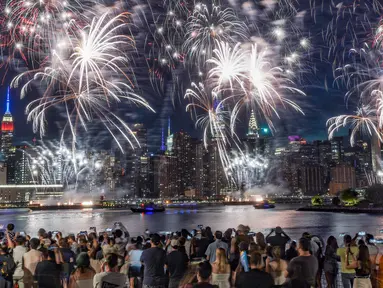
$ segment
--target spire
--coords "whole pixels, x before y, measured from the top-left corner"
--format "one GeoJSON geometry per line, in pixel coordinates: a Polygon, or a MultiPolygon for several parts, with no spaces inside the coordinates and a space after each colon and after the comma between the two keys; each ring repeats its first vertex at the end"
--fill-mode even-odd
{"type": "Polygon", "coordinates": [[[160,150],[162,151],[166,151],[165,141],[164,134],[164,128],[162,128],[161,142],[161,146],[160,150]]]}
{"type": "Polygon", "coordinates": [[[170,115],[168,118],[168,136],[172,135],[171,134],[171,128],[170,115]]]}
{"type": "Polygon", "coordinates": [[[6,112],[4,112],[10,114],[10,87],[8,86],[7,92],[6,107],[6,112]]]}
{"type": "Polygon", "coordinates": [[[251,113],[249,121],[248,134],[247,134],[248,136],[259,137],[259,132],[258,134],[259,128],[256,119],[255,114],[253,109],[251,112],[251,113]]]}

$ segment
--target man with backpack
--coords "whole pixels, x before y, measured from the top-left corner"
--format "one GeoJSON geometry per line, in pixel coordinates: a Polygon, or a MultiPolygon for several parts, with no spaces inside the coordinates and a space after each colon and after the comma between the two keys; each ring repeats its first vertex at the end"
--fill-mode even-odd
{"type": "Polygon", "coordinates": [[[7,245],[2,245],[0,248],[0,285],[5,284],[5,286],[0,286],[8,288],[13,287],[13,274],[15,270],[16,266],[12,256],[8,253],[8,249],[7,245]]]}

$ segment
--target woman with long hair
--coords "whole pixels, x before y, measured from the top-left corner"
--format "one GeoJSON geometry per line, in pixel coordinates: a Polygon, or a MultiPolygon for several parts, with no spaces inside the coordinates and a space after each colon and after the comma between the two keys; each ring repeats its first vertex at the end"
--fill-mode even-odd
{"type": "Polygon", "coordinates": [[[95,274],[96,274],[94,270],[90,267],[90,259],[87,253],[86,252],[82,252],[77,256],[76,261],[77,268],[74,271],[70,277],[69,286],[69,288],[92,288],[93,286],[93,279],[95,274]]]}
{"type": "Polygon", "coordinates": [[[287,266],[288,266],[286,261],[281,259],[281,250],[279,246],[276,246],[272,248],[272,255],[273,257],[271,261],[270,257],[267,257],[266,262],[266,272],[271,274],[272,278],[273,276],[275,286],[279,286],[285,283],[286,279],[285,277],[285,273],[287,270],[287,266]]]}
{"type": "Polygon", "coordinates": [[[260,232],[257,232],[255,238],[256,238],[256,242],[260,248],[263,252],[263,254],[266,249],[267,245],[267,243],[266,245],[264,234],[260,232]]]}
{"type": "Polygon", "coordinates": [[[216,251],[216,260],[212,265],[212,285],[216,285],[220,288],[230,288],[230,283],[229,281],[231,273],[231,268],[226,256],[226,250],[222,248],[217,248],[216,251]]]}
{"type": "Polygon", "coordinates": [[[336,286],[336,280],[338,272],[338,263],[336,262],[340,261],[340,258],[336,253],[338,246],[336,238],[334,236],[330,236],[327,240],[327,243],[325,251],[324,268],[325,275],[327,283],[327,288],[335,288],[336,286]]]}
{"type": "Polygon", "coordinates": [[[355,269],[356,273],[355,272],[355,277],[353,285],[354,288],[371,288],[372,286],[370,277],[371,273],[371,263],[370,258],[369,251],[367,246],[363,244],[359,246],[359,252],[356,256],[348,247],[346,253],[346,263],[351,263],[345,267],[348,269],[355,269]]]}

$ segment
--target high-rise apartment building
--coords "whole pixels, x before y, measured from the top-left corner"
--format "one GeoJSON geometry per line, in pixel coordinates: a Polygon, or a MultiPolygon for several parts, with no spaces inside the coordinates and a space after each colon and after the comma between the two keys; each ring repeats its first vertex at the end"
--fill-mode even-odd
{"type": "Polygon", "coordinates": [[[300,168],[301,172],[301,185],[302,193],[305,195],[310,195],[323,194],[325,193],[324,180],[323,167],[317,164],[313,164],[311,165],[307,165],[300,168]]]}
{"type": "Polygon", "coordinates": [[[344,141],[343,137],[333,137],[330,142],[331,143],[332,159],[336,164],[342,163],[344,154],[344,141]]]}
{"type": "Polygon", "coordinates": [[[356,188],[356,177],[355,168],[350,165],[342,164],[340,164],[332,168],[331,172],[330,193],[330,194],[335,195],[340,192],[344,190],[349,188],[354,189],[356,188]]]}

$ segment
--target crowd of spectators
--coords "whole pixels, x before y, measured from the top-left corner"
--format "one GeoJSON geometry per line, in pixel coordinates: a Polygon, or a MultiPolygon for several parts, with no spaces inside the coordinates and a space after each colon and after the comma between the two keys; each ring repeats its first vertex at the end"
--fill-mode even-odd
{"type": "Polygon", "coordinates": [[[305,232],[297,242],[293,240],[278,226],[265,237],[261,232],[253,233],[248,226],[240,225],[235,229],[213,232],[210,227],[199,226],[197,230],[189,231],[183,229],[178,232],[151,233],[147,230],[143,235],[133,238],[121,223],[113,228],[97,233],[95,227],[87,231],[65,236],[59,231],[47,231],[42,228],[37,233],[37,237],[32,238],[23,232],[17,232],[13,224],[7,226],[0,248],[0,288],[30,288],[34,287],[45,288],[116,288],[121,287],[168,288],[228,288],[232,287],[245,288],[255,287],[260,288],[283,287],[287,288],[334,287],[379,288],[382,277],[378,265],[383,261],[372,235],[343,235],[343,243],[338,247],[337,239],[333,236],[328,237],[326,244],[320,237],[305,232]],[[342,280],[338,281],[339,272],[342,280]],[[325,286],[321,278],[325,278],[325,286]]]}

